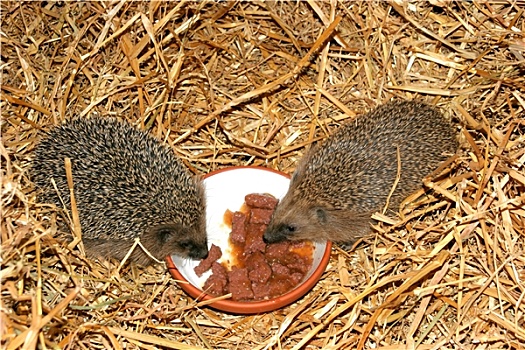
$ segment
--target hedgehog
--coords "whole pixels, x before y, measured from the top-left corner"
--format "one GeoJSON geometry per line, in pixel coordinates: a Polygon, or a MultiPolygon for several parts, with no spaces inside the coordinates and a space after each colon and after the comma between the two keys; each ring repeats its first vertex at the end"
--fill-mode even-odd
{"type": "Polygon", "coordinates": [[[264,236],[266,242],[271,243],[283,240],[309,239],[315,241],[329,240],[338,243],[345,248],[350,247],[355,241],[371,232],[371,214],[385,208],[395,210],[407,195],[421,187],[423,178],[431,173],[450,154],[457,150],[458,142],[454,128],[436,109],[424,103],[416,101],[393,101],[385,104],[347,124],[343,125],[321,145],[314,146],[300,161],[291,179],[289,189],[276,208],[264,236]],[[390,197],[398,172],[400,177],[390,197]]]}
{"type": "MultiPolygon", "coordinates": [[[[76,203],[80,222],[82,238],[87,255],[123,260],[137,237],[150,254],[159,260],[173,254],[194,259],[205,258],[208,252],[205,222],[205,198],[202,182],[191,174],[170,149],[148,133],[135,128],[129,123],[113,118],[94,117],[90,118],[76,118],[64,125],[52,128],[42,139],[35,148],[31,171],[32,179],[39,190],[39,201],[53,204],[60,208],[70,209],[71,201],[64,163],[64,158],[70,158],[76,203]]],[[[149,265],[154,261],[137,246],[129,259],[141,265],[149,265]]]]}

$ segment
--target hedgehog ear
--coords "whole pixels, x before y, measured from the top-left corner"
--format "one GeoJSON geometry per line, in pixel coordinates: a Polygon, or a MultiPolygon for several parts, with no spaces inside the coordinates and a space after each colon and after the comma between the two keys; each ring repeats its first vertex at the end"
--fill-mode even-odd
{"type": "Polygon", "coordinates": [[[315,214],[320,223],[325,224],[327,220],[327,214],[325,210],[326,209],[320,208],[322,207],[318,207],[316,208],[315,209],[315,214]]]}

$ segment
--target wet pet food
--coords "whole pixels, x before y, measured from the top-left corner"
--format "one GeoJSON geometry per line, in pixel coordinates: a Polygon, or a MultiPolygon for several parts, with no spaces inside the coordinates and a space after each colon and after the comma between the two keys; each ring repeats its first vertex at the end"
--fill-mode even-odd
{"type": "Polygon", "coordinates": [[[232,250],[232,260],[229,265],[216,262],[221,256],[220,248],[212,246],[208,258],[204,260],[194,270],[199,275],[211,268],[212,274],[205,283],[203,288],[209,295],[218,296],[232,292],[232,300],[239,301],[260,301],[280,296],[295,288],[303,279],[312,266],[313,244],[309,241],[285,241],[267,245],[263,240],[263,235],[270,220],[274,209],[278,202],[276,198],[267,194],[250,194],[245,197],[245,202],[240,211],[234,212],[227,210],[225,214],[225,222],[232,225],[229,239],[232,250]]]}
{"type": "Polygon", "coordinates": [[[222,253],[221,248],[215,245],[213,243],[209,250],[208,256],[204,259],[203,258],[199,264],[199,265],[194,268],[195,273],[200,277],[205,272],[211,268],[213,263],[215,262],[222,257],[222,253]]]}

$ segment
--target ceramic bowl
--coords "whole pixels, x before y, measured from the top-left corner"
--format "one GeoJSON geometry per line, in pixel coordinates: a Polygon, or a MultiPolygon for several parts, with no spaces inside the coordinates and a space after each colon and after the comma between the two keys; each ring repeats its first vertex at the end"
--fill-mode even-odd
{"type": "MultiPolygon", "coordinates": [[[[206,175],[203,180],[205,188],[207,211],[207,225],[208,245],[215,244],[221,248],[223,256],[219,261],[228,260],[229,248],[228,238],[231,228],[224,223],[224,214],[227,209],[234,211],[239,210],[244,202],[245,195],[252,193],[268,193],[280,199],[286,194],[289,184],[290,178],[287,174],[263,167],[231,167],[212,172],[206,175]]],[[[240,314],[251,314],[272,311],[294,302],[308,292],[318,281],[325,270],[330,258],[331,242],[314,242],[313,264],[301,284],[287,293],[278,297],[262,301],[244,302],[225,299],[212,302],[209,306],[224,311],[240,314]]],[[[207,272],[200,277],[195,274],[194,268],[200,262],[174,255],[167,258],[168,268],[183,290],[196,299],[205,301],[215,298],[203,292],[202,287],[212,271],[207,272]]]]}

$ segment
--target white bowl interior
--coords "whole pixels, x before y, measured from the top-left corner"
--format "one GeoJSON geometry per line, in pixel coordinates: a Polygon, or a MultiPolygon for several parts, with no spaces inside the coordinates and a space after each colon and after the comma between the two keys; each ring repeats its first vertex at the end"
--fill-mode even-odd
{"type": "MultiPolygon", "coordinates": [[[[252,193],[268,193],[278,198],[282,198],[287,192],[290,180],[286,177],[271,171],[259,168],[233,168],[218,173],[204,179],[204,184],[207,202],[206,210],[208,245],[214,244],[222,249],[223,255],[219,261],[228,263],[230,259],[230,250],[228,239],[231,230],[224,222],[224,214],[227,209],[233,212],[238,211],[244,202],[245,195],[252,193]]],[[[195,274],[194,269],[200,261],[172,255],[172,260],[176,267],[186,280],[201,290],[207,278],[211,275],[211,270],[199,277],[195,274]]],[[[326,242],[314,242],[314,254],[312,267],[305,277],[305,280],[309,278],[319,265],[326,249],[326,242]]]]}

